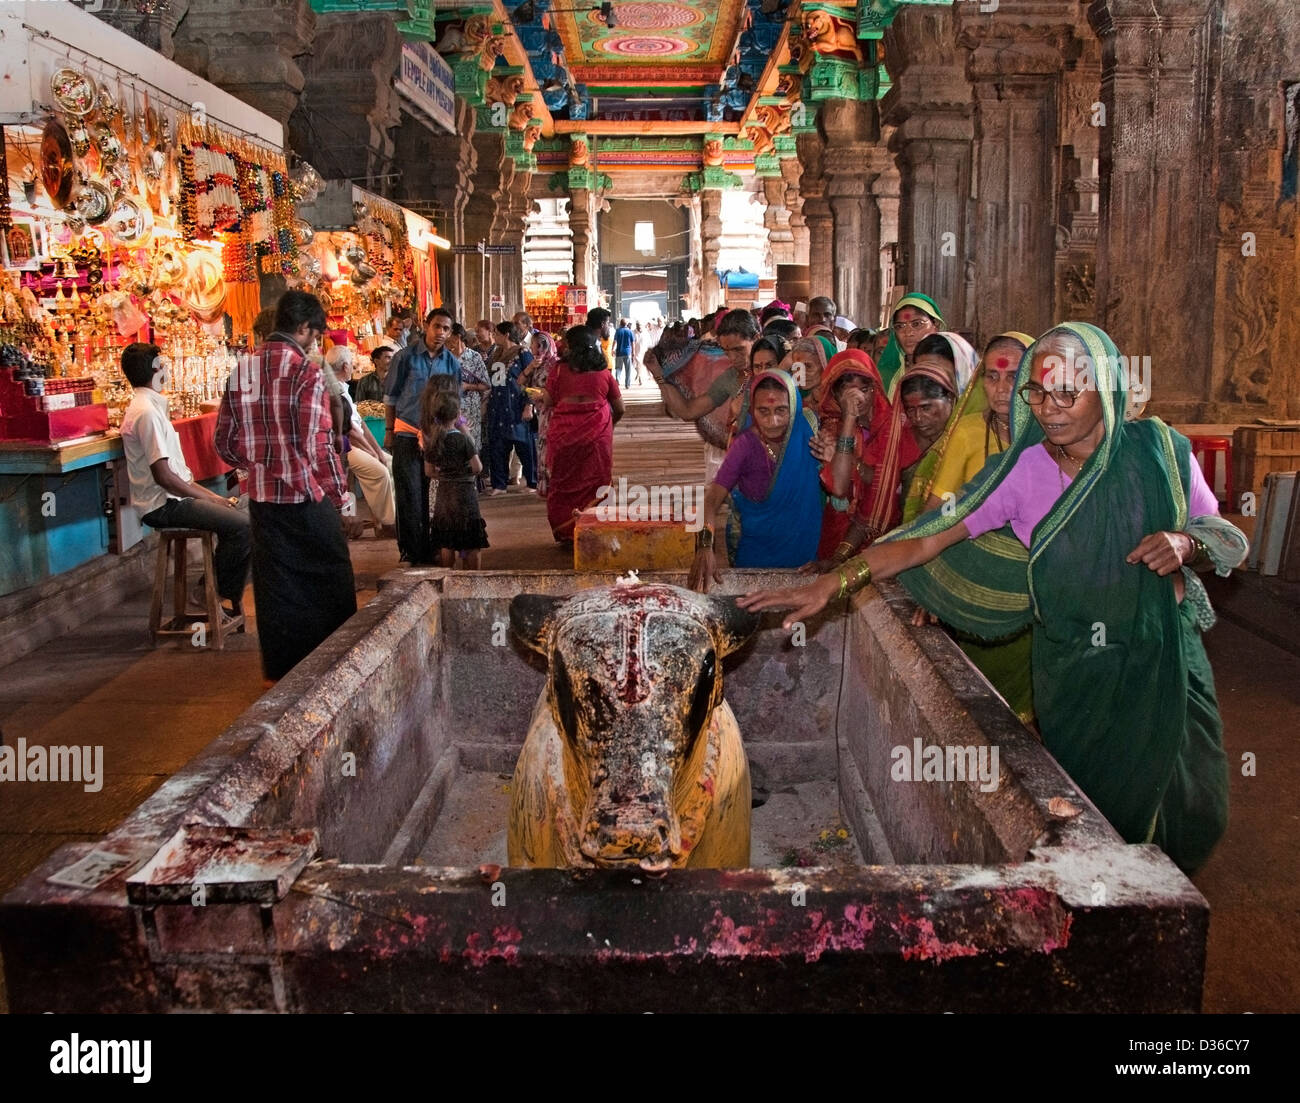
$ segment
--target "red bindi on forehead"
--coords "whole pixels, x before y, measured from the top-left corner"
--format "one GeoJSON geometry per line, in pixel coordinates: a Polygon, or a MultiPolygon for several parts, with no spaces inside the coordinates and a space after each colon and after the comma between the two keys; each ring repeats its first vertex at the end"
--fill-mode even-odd
{"type": "Polygon", "coordinates": [[[1011,366],[1011,361],[1009,357],[1005,356],[999,356],[995,361],[995,366],[999,369],[1004,370],[1011,366]]]}

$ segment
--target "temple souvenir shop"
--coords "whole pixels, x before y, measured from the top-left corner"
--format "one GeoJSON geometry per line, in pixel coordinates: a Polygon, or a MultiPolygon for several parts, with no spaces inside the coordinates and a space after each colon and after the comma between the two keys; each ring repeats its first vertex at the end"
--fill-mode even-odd
{"type": "Polygon", "coordinates": [[[216,406],[237,351],[245,346],[261,303],[263,277],[300,280],[300,247],[313,231],[296,216],[295,198],[313,174],[304,166],[292,180],[283,152],[281,125],[70,4],[27,4],[0,8],[0,34],[7,45],[25,43],[27,72],[0,85],[0,125],[3,129],[0,211],[4,263],[0,293],[0,597],[72,569],[107,551],[124,551],[140,539],[140,526],[127,502],[121,442],[115,431],[132,392],[120,371],[120,349],[137,340],[157,343],[171,363],[170,410],[195,480],[224,491],[229,471],[212,446],[216,406]]]}
{"type": "MultiPolygon", "coordinates": [[[[436,252],[450,248],[450,242],[438,234],[430,220],[347,181],[312,182],[298,213],[306,229],[300,238],[299,275],[292,283],[317,295],[325,306],[329,327],[325,345],[345,344],[359,351],[358,376],[372,369],[367,356],[373,349],[392,344],[383,333],[394,308],[409,308],[417,320],[442,303],[436,252]]],[[[383,439],[383,404],[361,402],[358,407],[378,439],[383,439]]]]}

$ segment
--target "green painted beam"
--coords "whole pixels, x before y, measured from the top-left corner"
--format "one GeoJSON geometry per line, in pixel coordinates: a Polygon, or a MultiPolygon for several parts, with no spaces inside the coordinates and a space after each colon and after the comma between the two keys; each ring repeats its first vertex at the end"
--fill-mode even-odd
{"type": "Polygon", "coordinates": [[[857,6],[858,26],[857,36],[861,39],[879,39],[892,24],[893,20],[902,9],[909,6],[940,6],[951,7],[953,0],[860,0],[857,6]]]}

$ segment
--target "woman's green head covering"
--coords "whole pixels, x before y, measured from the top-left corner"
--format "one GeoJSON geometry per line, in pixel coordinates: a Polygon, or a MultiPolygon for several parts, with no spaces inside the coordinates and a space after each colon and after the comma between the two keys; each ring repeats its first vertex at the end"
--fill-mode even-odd
{"type": "MultiPolygon", "coordinates": [[[[896,394],[905,358],[901,345],[891,326],[890,338],[877,363],[888,397],[892,400],[896,394]]],[[[913,292],[904,296],[895,306],[890,321],[902,309],[909,307],[919,310],[933,318],[942,331],[944,324],[938,305],[928,296],[918,292],[913,292]]]]}

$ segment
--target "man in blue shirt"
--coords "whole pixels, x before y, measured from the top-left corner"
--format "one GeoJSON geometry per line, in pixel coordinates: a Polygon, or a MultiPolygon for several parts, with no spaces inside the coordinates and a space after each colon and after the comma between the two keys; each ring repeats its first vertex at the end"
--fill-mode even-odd
{"type": "Polygon", "coordinates": [[[424,475],[423,460],[418,440],[421,397],[428,381],[437,374],[454,376],[458,388],[461,381],[460,361],[444,347],[454,321],[449,310],[434,307],[425,318],[423,333],[393,357],[385,382],[386,421],[384,446],[393,456],[392,468],[396,498],[398,543],[401,559],[413,565],[433,565],[428,544],[428,505],[429,479],[424,475]]]}
{"type": "Polygon", "coordinates": [[[635,340],[635,335],[627,319],[622,319],[619,327],[615,332],[613,336],[615,360],[615,377],[619,379],[619,373],[622,372],[622,386],[626,388],[631,386],[633,363],[632,353],[635,340]]]}

